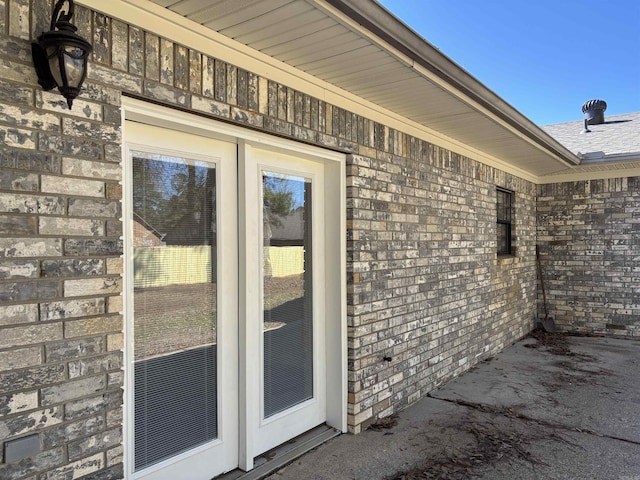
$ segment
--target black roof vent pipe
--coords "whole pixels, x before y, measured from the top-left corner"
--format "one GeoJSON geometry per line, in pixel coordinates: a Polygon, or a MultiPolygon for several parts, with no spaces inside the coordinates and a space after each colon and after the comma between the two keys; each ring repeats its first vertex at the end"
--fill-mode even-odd
{"type": "Polygon", "coordinates": [[[607,107],[606,101],[595,99],[594,100],[590,100],[584,103],[582,110],[584,114],[586,123],[589,125],[596,125],[605,123],[604,113],[607,107]]]}

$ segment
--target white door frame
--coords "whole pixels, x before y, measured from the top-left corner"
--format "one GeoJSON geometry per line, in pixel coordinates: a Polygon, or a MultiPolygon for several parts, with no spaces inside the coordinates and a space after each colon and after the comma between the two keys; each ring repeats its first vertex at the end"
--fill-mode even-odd
{"type": "MultiPolygon", "coordinates": [[[[347,432],[347,343],[346,280],[346,158],[344,154],[280,138],[184,112],[127,97],[122,97],[122,126],[127,119],[202,136],[235,142],[238,146],[239,168],[242,175],[243,159],[252,147],[269,150],[325,163],[325,223],[337,224],[337,233],[325,237],[326,251],[331,252],[335,261],[328,263],[325,271],[326,285],[326,297],[333,300],[325,304],[326,372],[326,424],[342,432],[347,432]]],[[[249,407],[251,403],[250,396],[254,394],[253,378],[241,361],[238,371],[239,442],[238,447],[239,467],[244,470],[252,470],[255,453],[253,427],[259,420],[257,410],[249,407]]],[[[246,328],[246,308],[238,311],[239,325],[239,358],[246,358],[247,352],[256,352],[259,347],[246,328]]],[[[246,305],[247,298],[259,293],[251,290],[256,288],[248,283],[243,267],[249,252],[240,249],[240,254],[238,299],[240,307],[246,305]]],[[[239,222],[239,240],[255,233],[250,230],[256,226],[239,222]]],[[[131,406],[125,405],[124,431],[130,430],[131,406]]],[[[131,452],[133,448],[125,434],[125,452],[131,452]]],[[[123,135],[123,159],[126,158],[126,129],[123,135]]],[[[129,369],[125,369],[125,386],[131,382],[129,369]]],[[[239,198],[243,198],[243,182],[238,182],[239,198]]],[[[128,364],[130,352],[125,352],[125,364],[128,364]]],[[[130,344],[130,339],[126,338],[126,344],[130,344]]]]}

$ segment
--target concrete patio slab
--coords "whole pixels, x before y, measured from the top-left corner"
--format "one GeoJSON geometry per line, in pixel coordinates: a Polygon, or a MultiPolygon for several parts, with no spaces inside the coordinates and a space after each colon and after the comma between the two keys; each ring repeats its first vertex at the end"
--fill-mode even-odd
{"type": "Polygon", "coordinates": [[[640,341],[624,339],[576,337],[536,333],[536,338],[527,338],[435,391],[431,395],[403,411],[392,421],[379,423],[377,431],[370,429],[357,436],[342,435],[322,445],[269,477],[275,480],[372,480],[459,479],[510,480],[557,479],[640,480],[640,341]]]}

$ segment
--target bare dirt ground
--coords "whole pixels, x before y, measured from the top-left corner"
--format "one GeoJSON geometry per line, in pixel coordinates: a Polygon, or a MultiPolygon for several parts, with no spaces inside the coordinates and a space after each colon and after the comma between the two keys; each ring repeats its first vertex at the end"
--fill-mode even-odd
{"type": "MultiPolygon", "coordinates": [[[[185,284],[154,288],[138,289],[134,292],[135,332],[135,345],[136,359],[139,360],[205,345],[215,344],[217,340],[216,330],[217,322],[217,285],[213,283],[185,284]]],[[[265,310],[272,309],[303,295],[303,280],[301,275],[285,277],[271,277],[265,279],[265,310]]],[[[275,327],[271,325],[266,328],[275,327]]]]}

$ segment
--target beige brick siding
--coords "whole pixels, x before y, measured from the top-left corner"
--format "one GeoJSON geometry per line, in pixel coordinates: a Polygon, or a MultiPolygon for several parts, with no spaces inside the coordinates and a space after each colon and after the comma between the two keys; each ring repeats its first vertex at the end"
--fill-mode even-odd
{"type": "MultiPolygon", "coordinates": [[[[636,337],[640,335],[640,177],[575,182],[538,186],[538,236],[549,312],[562,329],[582,333],[600,333],[636,337]]],[[[539,315],[544,316],[544,306],[540,295],[539,315]]]]}
{"type": "Polygon", "coordinates": [[[394,140],[389,150],[405,152],[406,157],[377,150],[376,157],[350,156],[348,164],[348,223],[349,405],[349,428],[357,433],[376,419],[390,414],[417,400],[448,379],[461,373],[525,335],[532,327],[535,315],[536,284],[535,273],[535,186],[469,159],[391,131],[394,140]],[[512,189],[515,193],[515,257],[497,259],[496,186],[512,189]]]}
{"type": "Polygon", "coordinates": [[[638,326],[638,179],[592,187],[590,192],[570,192],[562,186],[546,186],[537,191],[534,185],[242,69],[76,5],[77,32],[94,43],[86,87],[71,111],[58,93],[41,91],[31,64],[30,41],[48,27],[50,0],[0,0],[0,443],[30,433],[39,432],[43,453],[15,464],[0,463],[0,478],[8,480],[70,478],[107,480],[122,478],[122,357],[123,339],[121,185],[121,94],[131,95],[348,154],[347,176],[348,372],[349,430],[358,433],[376,419],[397,411],[425,396],[430,390],[521,338],[533,327],[537,309],[536,263],[536,195],[540,195],[538,234],[544,238],[546,260],[558,276],[549,280],[554,313],[563,324],[591,328],[594,317],[603,319],[595,327],[620,332],[605,325],[624,325],[627,333],[638,326]],[[496,258],[496,186],[514,191],[514,257],[496,258]],[[579,280],[566,287],[573,264],[584,276],[596,273],[609,289],[598,293],[607,307],[592,306],[579,280]],[[594,235],[582,237],[575,258],[564,257],[580,231],[594,235]],[[571,231],[583,212],[595,226],[571,231]],[[578,210],[578,203],[587,201],[589,211],[578,210]],[[568,304],[568,299],[586,299],[579,304],[568,304]]]}

